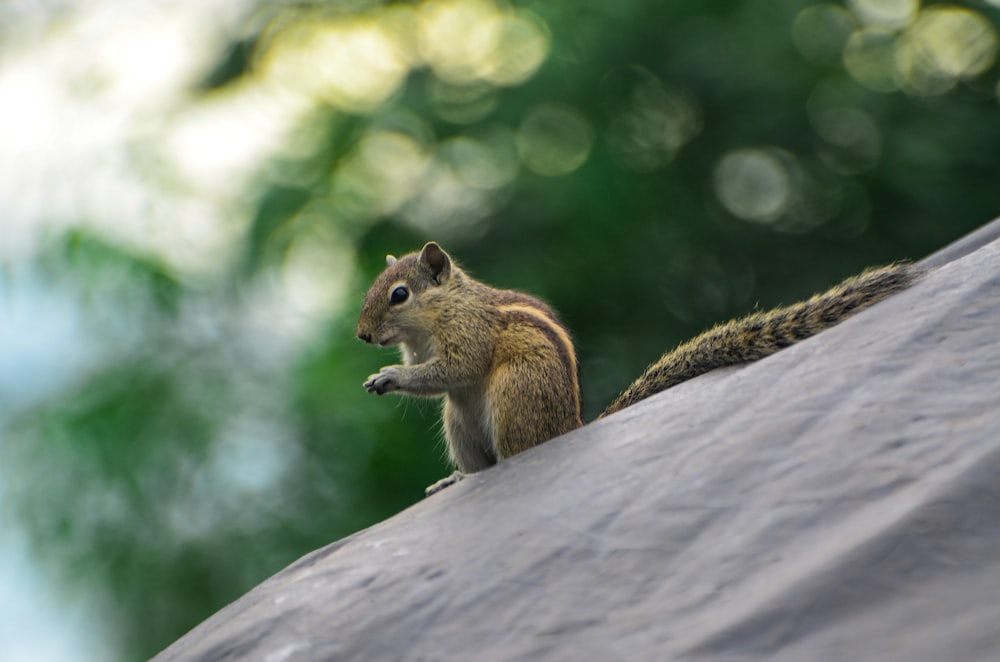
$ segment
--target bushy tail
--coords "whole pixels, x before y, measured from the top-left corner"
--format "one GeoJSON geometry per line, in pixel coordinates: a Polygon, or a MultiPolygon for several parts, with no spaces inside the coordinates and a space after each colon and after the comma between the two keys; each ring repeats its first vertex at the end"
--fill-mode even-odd
{"type": "Polygon", "coordinates": [[[746,317],[721,324],[682,344],[656,361],[611,404],[599,417],[607,416],[677,384],[717,368],[758,360],[835,325],[851,315],[880,301],[914,283],[924,272],[919,266],[905,264],[896,264],[869,270],[807,300],[789,306],[752,314],[746,317]]]}

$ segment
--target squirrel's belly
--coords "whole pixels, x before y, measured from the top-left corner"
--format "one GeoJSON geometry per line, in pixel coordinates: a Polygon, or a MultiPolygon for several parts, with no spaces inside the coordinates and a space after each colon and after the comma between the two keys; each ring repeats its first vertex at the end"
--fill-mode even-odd
{"type": "Polygon", "coordinates": [[[474,392],[449,392],[445,399],[443,419],[449,454],[453,463],[463,472],[470,473],[484,469],[496,463],[497,459],[495,440],[495,428],[487,399],[482,391],[474,392]]]}

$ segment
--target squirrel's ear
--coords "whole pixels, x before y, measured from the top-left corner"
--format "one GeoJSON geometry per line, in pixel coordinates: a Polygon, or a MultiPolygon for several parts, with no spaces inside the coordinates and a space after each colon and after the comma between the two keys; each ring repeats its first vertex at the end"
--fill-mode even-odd
{"type": "Polygon", "coordinates": [[[389,267],[393,266],[397,261],[396,257],[390,254],[386,254],[386,266],[389,267]]]}
{"type": "Polygon", "coordinates": [[[423,248],[420,255],[420,261],[430,269],[432,276],[439,285],[450,276],[451,266],[451,261],[448,255],[434,242],[428,242],[423,248]]]}

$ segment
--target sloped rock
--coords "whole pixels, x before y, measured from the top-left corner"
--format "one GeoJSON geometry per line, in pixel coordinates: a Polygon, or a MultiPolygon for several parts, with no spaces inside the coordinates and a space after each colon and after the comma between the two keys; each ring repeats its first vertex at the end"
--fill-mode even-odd
{"type": "Polygon", "coordinates": [[[753,364],[703,376],[482,472],[386,521],[306,556],[222,610],[163,652],[156,660],[456,660],[460,659],[637,660],[1000,660],[1000,313],[1000,222],[927,261],[938,266],[917,285],[822,334],[753,364]]]}

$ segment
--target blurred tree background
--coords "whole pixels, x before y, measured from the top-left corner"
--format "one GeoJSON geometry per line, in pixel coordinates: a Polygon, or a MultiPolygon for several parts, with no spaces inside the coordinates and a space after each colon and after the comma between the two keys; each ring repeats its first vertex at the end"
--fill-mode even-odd
{"type": "Polygon", "coordinates": [[[681,0],[412,1],[336,0],[316,4],[255,0],[208,0],[198,3],[29,1],[0,5],[0,518],[0,640],[3,659],[139,659],[151,656],[219,608],[305,553],[385,518],[421,499],[423,487],[447,472],[435,404],[366,395],[361,381],[396,356],[359,344],[353,333],[364,291],[388,253],[406,253],[434,238],[484,281],[536,293],[560,310],[579,341],[587,411],[592,416],[662,351],[720,319],[799,298],[871,265],[926,255],[1000,213],[997,30],[1000,2],[738,0],[694,3],[681,0]]]}

